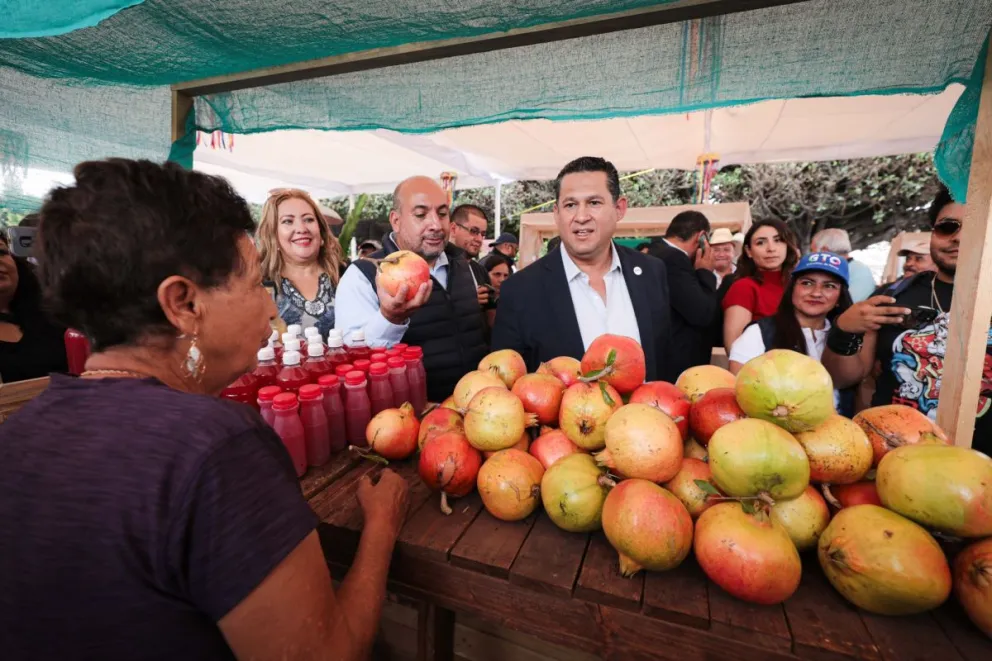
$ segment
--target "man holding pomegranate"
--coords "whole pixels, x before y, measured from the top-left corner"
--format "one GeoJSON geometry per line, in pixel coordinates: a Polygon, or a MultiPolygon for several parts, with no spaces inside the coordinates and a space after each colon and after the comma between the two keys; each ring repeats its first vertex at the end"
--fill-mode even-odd
{"type": "Polygon", "coordinates": [[[648,380],[677,378],[666,361],[670,336],[669,293],[664,262],[612,242],[614,233],[627,208],[627,200],[621,195],[618,172],[610,162],[598,157],[581,157],[564,166],[555,181],[556,199],[553,212],[562,245],[504,282],[493,331],[493,349],[514,349],[524,357],[531,372],[543,362],[563,355],[579,359],[596,338],[604,334],[622,335],[638,341],[644,350],[648,380]]]}
{"type": "MultiPolygon", "coordinates": [[[[389,219],[392,231],[382,239],[383,249],[353,263],[341,278],[336,297],[336,327],[349,336],[354,331],[363,329],[367,345],[374,347],[391,346],[400,342],[421,347],[424,353],[423,362],[427,375],[428,399],[439,402],[450,395],[459,378],[475,368],[488,351],[484,318],[481,314],[477,288],[463,250],[449,244],[450,221],[447,195],[436,181],[424,175],[405,179],[395,189],[389,219]],[[417,268],[423,269],[423,262],[412,258],[406,281],[394,289],[395,282],[385,283],[378,264],[386,257],[401,250],[411,251],[428,263],[430,279],[412,291],[411,287],[417,268]]],[[[403,277],[407,265],[394,263],[389,270],[389,280],[403,277]]]]}

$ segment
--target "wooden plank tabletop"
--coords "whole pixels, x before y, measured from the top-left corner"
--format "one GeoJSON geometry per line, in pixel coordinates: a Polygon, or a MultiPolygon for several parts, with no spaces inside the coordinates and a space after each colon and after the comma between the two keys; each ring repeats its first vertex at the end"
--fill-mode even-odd
{"type": "MultiPolygon", "coordinates": [[[[992,644],[970,623],[954,600],[934,612],[912,617],[882,617],[854,608],[829,586],[813,554],[803,555],[803,578],[797,593],[782,605],[760,606],[739,601],[708,580],[691,556],[680,567],[668,572],[642,572],[627,580],[619,575],[617,555],[602,533],[576,534],[563,532],[540,510],[521,522],[501,522],[485,511],[477,493],[449,501],[454,512],[446,517],[439,509],[440,496],[421,482],[413,459],[389,465],[410,483],[409,508],[398,539],[391,572],[391,589],[445,608],[478,616],[556,643],[590,651],[608,659],[670,659],[684,661],[730,658],[746,661],[805,659],[839,661],[992,660],[992,644]]],[[[334,568],[348,567],[353,557],[363,521],[354,490],[365,475],[375,478],[383,467],[341,453],[326,466],[309,471],[300,482],[304,494],[322,521],[320,532],[326,555],[334,568]]]]}

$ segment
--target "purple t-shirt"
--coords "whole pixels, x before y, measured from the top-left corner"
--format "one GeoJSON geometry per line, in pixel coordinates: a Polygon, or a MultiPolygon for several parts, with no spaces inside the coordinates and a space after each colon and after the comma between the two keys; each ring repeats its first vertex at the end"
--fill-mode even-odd
{"type": "Polygon", "coordinates": [[[248,407],[216,398],[182,393],[153,380],[117,379],[89,380],[54,375],[49,389],[0,426],[0,640],[4,657],[17,660],[86,659],[101,661],[230,659],[234,657],[215,623],[238,604],[314,529],[317,520],[302,497],[289,456],[275,433],[248,407]]]}

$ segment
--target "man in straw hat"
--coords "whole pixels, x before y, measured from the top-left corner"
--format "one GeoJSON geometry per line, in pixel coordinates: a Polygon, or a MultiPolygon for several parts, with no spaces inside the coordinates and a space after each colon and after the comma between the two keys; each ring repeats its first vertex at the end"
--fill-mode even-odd
{"type": "Polygon", "coordinates": [[[713,256],[713,270],[717,281],[716,285],[719,290],[725,278],[735,271],[734,257],[735,258],[734,236],[728,228],[718,228],[712,234],[709,240],[713,256]]]}
{"type": "Polygon", "coordinates": [[[928,233],[920,236],[907,237],[902,248],[898,253],[899,257],[904,258],[903,277],[908,277],[921,272],[937,270],[930,253],[930,237],[928,233]]]}

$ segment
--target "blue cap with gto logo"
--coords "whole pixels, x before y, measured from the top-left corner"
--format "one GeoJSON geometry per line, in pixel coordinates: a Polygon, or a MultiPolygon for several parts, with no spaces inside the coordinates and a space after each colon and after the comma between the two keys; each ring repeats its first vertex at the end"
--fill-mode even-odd
{"type": "Polygon", "coordinates": [[[797,265],[792,271],[793,276],[803,272],[814,271],[820,271],[834,275],[841,279],[845,284],[849,285],[849,267],[846,259],[834,253],[828,252],[818,252],[805,255],[800,259],[797,265]]]}

